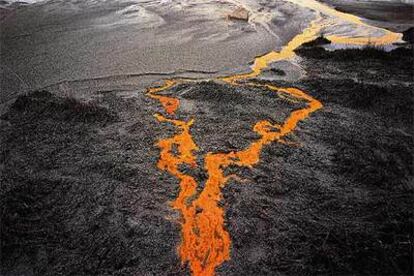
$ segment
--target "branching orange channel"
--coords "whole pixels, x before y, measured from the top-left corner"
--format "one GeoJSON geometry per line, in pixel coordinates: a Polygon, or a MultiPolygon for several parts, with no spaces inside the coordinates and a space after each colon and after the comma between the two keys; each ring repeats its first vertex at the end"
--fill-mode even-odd
{"type": "MultiPolygon", "coordinates": [[[[209,276],[215,274],[215,269],[225,261],[230,259],[230,251],[231,241],[229,233],[225,230],[224,209],[218,205],[222,198],[221,190],[233,175],[227,176],[224,172],[229,166],[252,167],[260,161],[260,157],[263,147],[273,142],[283,142],[282,138],[294,131],[299,122],[304,120],[323,106],[321,102],[313,98],[300,89],[280,87],[269,84],[261,84],[249,80],[258,76],[270,63],[291,58],[295,55],[294,50],[317,37],[323,27],[322,18],[318,18],[300,34],[295,37],[279,52],[271,52],[255,60],[250,73],[215,79],[233,86],[258,87],[273,91],[281,96],[287,96],[306,103],[305,107],[294,111],[280,124],[274,124],[266,120],[258,121],[253,127],[253,131],[259,134],[260,138],[254,141],[245,149],[228,153],[210,152],[204,156],[204,169],[208,172],[208,177],[201,192],[197,192],[199,184],[195,178],[181,171],[179,167],[186,165],[193,168],[197,167],[195,152],[199,149],[193,140],[190,130],[195,120],[186,121],[173,119],[180,103],[178,98],[158,94],[186,80],[167,80],[161,87],[149,88],[147,92],[148,96],[160,102],[166,115],[156,114],[156,119],[161,123],[168,123],[176,126],[177,132],[173,137],[160,140],[157,145],[160,149],[160,158],[157,165],[159,169],[167,172],[179,181],[180,192],[171,206],[181,213],[182,217],[181,243],[178,249],[183,264],[188,262],[193,276],[209,276]]],[[[361,38],[357,41],[347,40],[343,38],[336,38],[342,42],[359,44],[361,38]]],[[[395,37],[383,38],[377,39],[380,42],[396,39],[395,37]]],[[[385,36],[394,36],[387,32],[385,36]]]]}

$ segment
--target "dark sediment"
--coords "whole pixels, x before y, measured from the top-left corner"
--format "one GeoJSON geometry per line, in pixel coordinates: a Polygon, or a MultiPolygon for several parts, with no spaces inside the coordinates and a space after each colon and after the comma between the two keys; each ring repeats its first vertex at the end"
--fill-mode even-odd
{"type": "Polygon", "coordinates": [[[414,44],[414,27],[412,27],[404,31],[403,32],[403,37],[402,39],[410,43],[410,44],[414,44]]]}
{"type": "Polygon", "coordinates": [[[395,31],[402,31],[413,25],[413,19],[414,7],[413,3],[409,3],[401,1],[383,1],[361,0],[319,0],[322,2],[329,4],[339,11],[356,15],[370,21],[370,23],[379,27],[386,28],[395,31]]]}
{"type": "MultiPolygon", "coordinates": [[[[99,101],[84,102],[71,98],[61,98],[42,91],[20,97],[6,114],[1,117],[1,194],[1,275],[131,275],[141,271],[158,275],[165,273],[173,274],[182,270],[176,252],[176,246],[179,241],[179,229],[177,223],[166,218],[175,216],[166,203],[174,198],[176,187],[156,170],[157,153],[152,136],[160,134],[148,108],[137,108],[138,104],[131,100],[127,102],[107,94],[99,101]]],[[[150,106],[143,94],[139,99],[142,105],[150,106]]]]}
{"type": "MultiPolygon", "coordinates": [[[[231,260],[218,269],[218,275],[328,275],[409,275],[412,270],[413,216],[412,200],[413,192],[413,106],[412,51],[400,48],[389,53],[376,49],[348,50],[328,52],[319,47],[298,50],[307,73],[306,78],[294,83],[277,83],[281,86],[301,88],[324,104],[324,108],[303,122],[286,140],[299,145],[275,143],[265,148],[259,164],[252,169],[230,167],[228,173],[237,173],[244,182],[231,181],[223,190],[227,225],[232,241],[231,260]]],[[[188,275],[188,269],[181,267],[176,251],[179,240],[179,216],[167,204],[177,196],[178,182],[155,168],[159,153],[154,144],[158,138],[167,137],[175,132],[166,124],[158,124],[152,115],[161,110],[157,103],[140,93],[136,98],[122,99],[114,93],[106,93],[87,102],[56,96],[47,92],[36,92],[20,98],[1,118],[1,169],[2,275],[188,275]]],[[[210,82],[195,84],[184,84],[165,92],[179,96],[182,105],[177,115],[182,119],[196,118],[191,132],[200,149],[198,157],[207,152],[229,151],[242,149],[258,136],[251,130],[256,120],[265,119],[280,123],[292,111],[301,107],[304,103],[293,103],[261,88],[236,87],[210,82]]],[[[205,171],[182,168],[189,171],[201,182],[206,179],[205,171]]]]}
{"type": "Polygon", "coordinates": [[[299,50],[308,74],[307,78],[291,85],[301,88],[323,103],[324,108],[299,125],[295,140],[300,142],[301,146],[296,148],[287,145],[273,144],[264,151],[260,164],[253,170],[238,170],[248,181],[242,184],[233,182],[225,188],[225,202],[228,207],[227,218],[233,241],[233,259],[222,267],[223,275],[273,275],[279,272],[291,275],[339,274],[348,275],[408,275],[412,272],[413,212],[413,188],[412,184],[413,170],[413,81],[411,71],[413,60],[412,52],[407,49],[398,49],[389,53],[374,48],[328,52],[320,48],[299,50]]]}
{"type": "Polygon", "coordinates": [[[331,44],[331,41],[328,39],[322,36],[319,36],[319,37],[315,39],[312,41],[302,44],[302,47],[310,47],[321,46],[331,44]]]}

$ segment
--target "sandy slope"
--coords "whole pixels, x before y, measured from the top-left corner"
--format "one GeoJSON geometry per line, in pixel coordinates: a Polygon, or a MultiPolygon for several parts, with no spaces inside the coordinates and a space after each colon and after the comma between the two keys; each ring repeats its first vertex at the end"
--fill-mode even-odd
{"type": "Polygon", "coordinates": [[[166,73],[171,74],[183,71],[200,71],[210,73],[231,71],[246,68],[248,63],[256,56],[282,45],[303,28],[313,18],[312,14],[298,9],[292,4],[281,1],[272,1],[265,5],[272,11],[274,20],[271,34],[265,24],[253,21],[249,23],[233,22],[226,19],[226,13],[234,9],[235,4],[225,1],[162,1],[108,1],[52,1],[24,7],[15,10],[13,15],[3,20],[1,29],[2,45],[1,57],[2,63],[21,77],[31,88],[44,86],[66,80],[75,80],[135,74],[150,74],[166,73]]]}
{"type": "Polygon", "coordinates": [[[142,89],[157,80],[174,75],[183,75],[189,77],[209,77],[248,69],[249,63],[254,57],[275,49],[277,50],[294,36],[302,31],[316,16],[322,16],[326,20],[323,32],[329,34],[352,36],[374,36],[381,35],[382,31],[353,24],[348,20],[338,19],[335,14],[325,9],[313,8],[316,1],[286,0],[259,1],[253,0],[224,0],[220,1],[206,0],[191,1],[187,0],[175,1],[162,0],[142,1],[89,0],[85,1],[74,1],[52,0],[12,8],[8,7],[6,15],[1,22],[1,62],[2,86],[1,104],[15,97],[24,87],[25,91],[60,83],[58,90],[80,94],[79,83],[86,89],[85,94],[90,93],[90,89],[112,90],[127,87],[131,90],[142,89]],[[249,22],[234,22],[227,19],[226,14],[239,6],[246,8],[250,14],[249,22]]]}

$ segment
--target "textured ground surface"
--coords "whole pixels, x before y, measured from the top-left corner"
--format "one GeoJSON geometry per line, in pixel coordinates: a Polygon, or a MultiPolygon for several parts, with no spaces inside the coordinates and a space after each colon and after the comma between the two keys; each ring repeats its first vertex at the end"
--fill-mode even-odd
{"type": "MultiPolygon", "coordinates": [[[[306,7],[313,1],[293,0],[274,0],[268,1],[246,0],[182,0],[178,1],[160,0],[98,0],[65,0],[29,1],[38,3],[29,5],[11,4],[4,0],[0,2],[1,41],[0,63],[0,83],[3,91],[0,97],[0,114],[2,110],[2,104],[24,91],[40,89],[50,85],[59,84],[68,89],[76,83],[88,81],[95,85],[94,81],[107,82],[105,90],[123,88],[131,84],[128,80],[135,78],[134,87],[146,88],[152,81],[169,76],[205,77],[227,74],[248,69],[249,63],[255,57],[273,50],[278,50],[306,27],[317,17],[318,13],[306,7]],[[249,22],[227,20],[227,15],[240,6],[248,9],[250,17],[249,22]]],[[[376,19],[375,25],[397,29],[412,22],[412,5],[378,2],[332,1],[328,2],[334,6],[352,8],[351,12],[376,19]]],[[[333,17],[326,26],[325,34],[333,33],[348,36],[359,36],[362,29],[333,17]]],[[[370,29],[363,36],[378,36],[378,30],[370,29]]],[[[321,13],[329,19],[333,14],[327,15],[321,13]]]]}
{"type": "MultiPolygon", "coordinates": [[[[188,266],[181,266],[177,251],[180,240],[180,214],[169,205],[178,196],[178,181],[156,167],[160,152],[155,144],[157,140],[173,136],[176,130],[168,123],[159,123],[153,115],[163,111],[158,102],[144,94],[145,88],[158,80],[178,77],[208,77],[247,70],[253,57],[273,49],[277,50],[308,25],[319,13],[304,7],[321,7],[311,0],[142,1],[94,0],[51,0],[27,6],[0,1],[0,82],[0,157],[1,275],[189,275],[188,266]],[[230,22],[225,15],[241,5],[249,11],[250,22],[230,22]]],[[[237,174],[240,179],[230,181],[223,189],[223,199],[219,204],[225,211],[225,226],[231,237],[231,259],[216,270],[218,275],[409,275],[413,268],[413,99],[413,51],[397,49],[389,54],[372,48],[331,52],[312,48],[299,50],[297,58],[273,64],[255,81],[300,88],[322,102],[324,107],[299,124],[298,128],[286,137],[286,143],[272,143],[262,152],[260,163],[251,169],[232,166],[227,169],[227,174],[237,174]]],[[[243,149],[258,137],[251,128],[260,119],[281,123],[293,111],[303,107],[302,103],[279,97],[275,93],[259,88],[232,86],[219,82],[183,83],[161,93],[177,96],[181,103],[176,117],[185,120],[196,119],[190,133],[198,147],[198,169],[179,168],[195,177],[201,191],[207,177],[201,157],[208,152],[229,152],[243,149]]],[[[401,31],[411,22],[412,5],[372,1],[327,1],[339,9],[364,16],[369,24],[401,31]]],[[[349,38],[377,36],[385,31],[359,24],[345,15],[323,8],[318,11],[327,23],[322,31],[325,35],[338,34],[349,38]]]]}
{"type": "Polygon", "coordinates": [[[323,0],[321,1],[333,6],[338,10],[358,15],[369,20],[370,23],[381,27],[389,28],[396,31],[403,31],[411,27],[414,17],[414,8],[412,0],[400,0],[395,1],[389,0],[323,0]]]}
{"type": "MultiPolygon", "coordinates": [[[[300,87],[324,104],[324,108],[299,125],[298,129],[286,139],[297,145],[273,144],[264,149],[260,164],[252,169],[233,167],[228,170],[241,176],[242,181],[232,181],[223,190],[227,227],[232,239],[231,260],[218,269],[218,275],[277,275],[332,274],[409,275],[412,270],[412,197],[413,107],[412,52],[400,50],[387,54],[374,50],[347,50],[333,53],[312,49],[300,51],[301,64],[308,74],[298,82],[278,84],[300,87]]],[[[167,203],[177,196],[178,184],[174,178],[155,169],[159,153],[155,143],[157,139],[170,136],[173,131],[165,124],[158,124],[152,115],[161,110],[155,101],[138,92],[131,98],[125,98],[120,91],[95,92],[94,96],[86,101],[40,91],[19,98],[1,118],[0,136],[1,150],[0,155],[2,244],[2,275],[188,275],[188,269],[181,266],[176,250],[180,240],[179,214],[173,211],[167,203]]],[[[216,83],[183,84],[166,92],[177,94],[183,104],[177,116],[184,118],[197,117],[191,132],[201,152],[239,150],[256,137],[251,129],[258,117],[278,121],[300,106],[261,89],[236,88],[216,83]]],[[[192,172],[201,181],[206,178],[205,171],[192,172]]],[[[278,70],[272,70],[267,75],[284,75],[278,70]]]]}

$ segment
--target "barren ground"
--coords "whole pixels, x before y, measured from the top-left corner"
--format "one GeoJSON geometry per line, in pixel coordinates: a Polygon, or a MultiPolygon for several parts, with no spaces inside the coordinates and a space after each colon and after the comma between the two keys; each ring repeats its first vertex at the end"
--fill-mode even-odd
{"type": "MultiPolygon", "coordinates": [[[[413,107],[412,51],[400,49],[389,53],[371,49],[328,52],[318,48],[300,49],[301,64],[308,74],[296,82],[278,82],[278,85],[299,87],[323,103],[324,107],[299,125],[298,129],[286,139],[294,144],[273,143],[264,150],[259,165],[251,169],[233,167],[228,172],[240,174],[242,181],[231,181],[223,190],[227,227],[232,239],[231,259],[218,269],[217,275],[312,275],[316,274],[389,275],[409,275],[412,270],[413,216],[412,200],[413,107]]],[[[2,275],[189,275],[188,268],[181,266],[176,250],[180,240],[179,214],[170,208],[168,202],[174,200],[178,191],[178,181],[155,167],[160,152],[154,144],[160,138],[170,136],[174,130],[165,124],[159,124],[152,115],[162,110],[157,102],[138,92],[131,98],[122,97],[119,91],[96,92],[92,99],[85,101],[42,91],[38,91],[18,98],[9,111],[1,116],[0,139],[1,212],[2,222],[2,275]]],[[[165,93],[177,94],[183,104],[177,115],[182,118],[198,117],[191,131],[201,153],[209,151],[228,151],[242,148],[255,137],[251,124],[261,118],[278,121],[301,105],[280,98],[266,90],[231,87],[222,83],[204,82],[178,86],[165,93]]],[[[199,181],[206,179],[205,171],[192,172],[199,181]]],[[[274,70],[266,74],[284,75],[279,71],[274,70]]]]}

